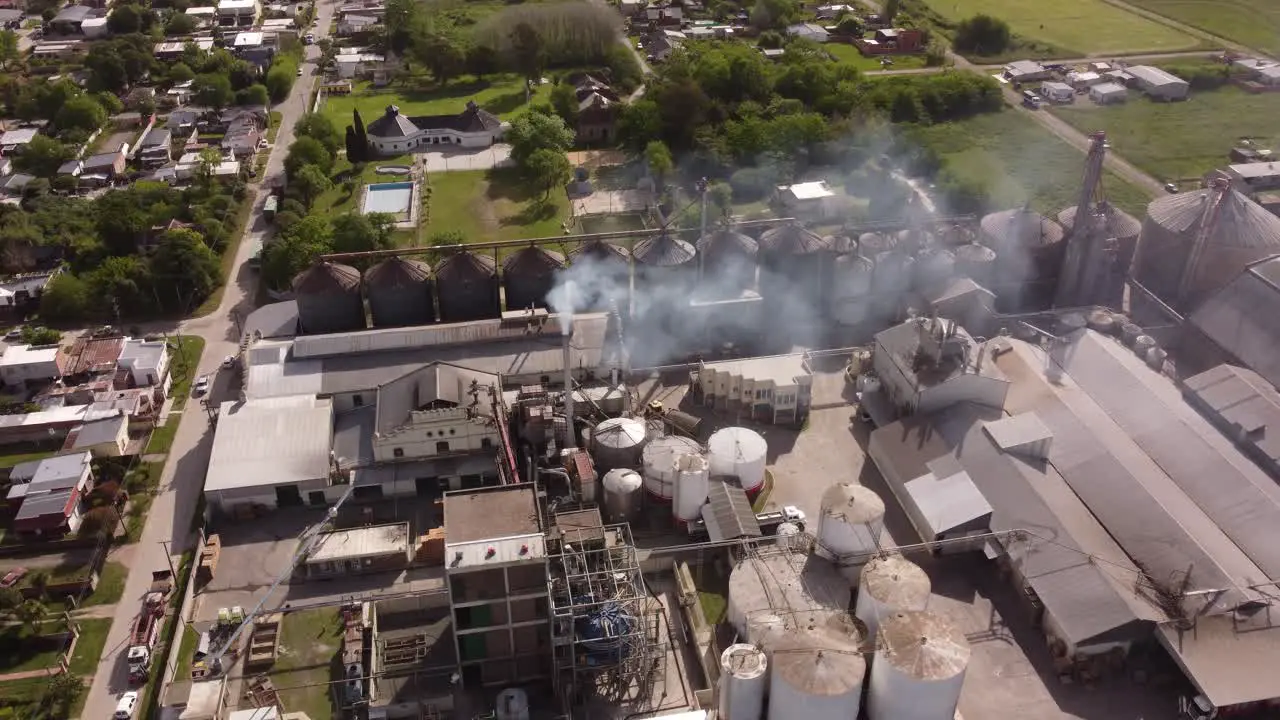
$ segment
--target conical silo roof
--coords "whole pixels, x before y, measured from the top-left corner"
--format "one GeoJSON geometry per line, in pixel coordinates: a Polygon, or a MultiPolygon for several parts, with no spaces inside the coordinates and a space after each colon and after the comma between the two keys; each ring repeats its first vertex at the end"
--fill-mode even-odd
{"type": "Polygon", "coordinates": [[[570,253],[571,258],[586,257],[596,260],[620,260],[624,262],[629,261],[631,255],[628,249],[622,246],[600,240],[591,240],[581,244],[570,253]]]}
{"type": "Polygon", "coordinates": [[[643,264],[654,267],[675,267],[691,262],[696,254],[695,248],[689,243],[673,236],[669,233],[664,231],[656,235],[648,237],[636,244],[633,254],[636,261],[643,264]]]}
{"type": "MultiPolygon", "coordinates": [[[[1137,219],[1121,210],[1110,205],[1101,208],[1105,221],[1105,236],[1109,238],[1135,238],[1139,236],[1141,231],[1141,223],[1137,219]]],[[[1065,209],[1058,214],[1058,222],[1068,234],[1073,228],[1077,211],[1077,206],[1072,206],[1065,209]]]]}
{"type": "Polygon", "coordinates": [[[1148,207],[1148,219],[1173,233],[1198,233],[1207,210],[1217,193],[1224,193],[1214,220],[1214,226],[1208,237],[1208,245],[1216,247],[1264,250],[1273,252],[1280,247],[1280,220],[1243,194],[1228,185],[1224,188],[1205,188],[1163,197],[1151,202],[1148,207]]]}
{"type": "Polygon", "coordinates": [[[531,246],[521,249],[508,256],[503,262],[503,273],[537,275],[544,275],[552,273],[565,267],[565,257],[560,253],[536,246],[531,246]]]}
{"type": "Polygon", "coordinates": [[[436,271],[437,279],[444,281],[458,281],[482,279],[491,279],[495,274],[496,264],[491,257],[474,253],[469,251],[459,251],[440,262],[437,266],[436,271]]]}
{"type": "Polygon", "coordinates": [[[1064,235],[1062,227],[1051,220],[1025,207],[992,213],[983,217],[980,223],[983,236],[998,247],[1016,247],[1031,248],[1054,244],[1061,241],[1064,235]]]}
{"type": "Polygon", "coordinates": [[[844,235],[831,235],[823,237],[824,242],[826,242],[830,250],[839,254],[845,254],[853,252],[857,250],[857,243],[854,239],[844,235]]]}
{"type": "Polygon", "coordinates": [[[875,662],[887,662],[908,676],[923,680],[941,680],[965,673],[972,649],[963,633],[953,622],[936,614],[925,611],[901,611],[889,616],[881,623],[877,645],[878,655],[875,662]]]}
{"type": "Polygon", "coordinates": [[[728,228],[720,228],[704,235],[697,241],[696,250],[708,259],[729,254],[752,256],[756,255],[758,248],[757,241],[749,236],[728,228]]]}
{"type": "Polygon", "coordinates": [[[866,257],[873,258],[882,253],[893,249],[897,246],[898,240],[896,234],[886,233],[865,233],[860,236],[858,243],[860,253],[866,257]]]}
{"type": "Polygon", "coordinates": [[[350,266],[326,261],[317,264],[298,274],[293,281],[293,291],[298,294],[320,294],[332,292],[348,292],[359,288],[361,280],[361,274],[356,269],[350,266]]]}
{"type": "Polygon", "coordinates": [[[980,263],[985,263],[995,261],[996,254],[993,250],[983,245],[975,243],[968,243],[957,247],[952,251],[957,262],[980,263]]]}
{"type": "Polygon", "coordinates": [[[431,268],[426,262],[398,256],[394,256],[375,265],[366,272],[365,279],[367,284],[383,288],[397,288],[420,284],[429,281],[431,276],[431,268]]]}
{"type": "Polygon", "coordinates": [[[759,241],[759,247],[762,252],[795,255],[811,254],[830,250],[830,246],[826,239],[807,229],[798,223],[790,222],[773,228],[762,234],[759,241]]]}

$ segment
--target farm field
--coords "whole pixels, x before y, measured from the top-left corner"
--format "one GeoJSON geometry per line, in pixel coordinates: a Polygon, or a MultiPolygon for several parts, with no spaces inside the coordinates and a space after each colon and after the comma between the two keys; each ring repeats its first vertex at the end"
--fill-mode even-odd
{"type": "Polygon", "coordinates": [[[1272,0],[1128,0],[1134,5],[1236,42],[1251,48],[1274,54],[1280,52],[1280,4],[1272,0]]]}
{"type": "Polygon", "coordinates": [[[1192,36],[1108,4],[1102,0],[1076,0],[1072,2],[1027,2],[1023,0],[927,0],[931,9],[950,21],[955,22],[983,13],[1005,20],[1015,34],[1023,38],[1056,46],[1069,55],[1078,56],[1161,51],[1165,52],[1194,49],[1200,45],[1200,41],[1192,36]]]}
{"type": "MultiPolygon", "coordinates": [[[[1084,154],[1030,119],[1008,110],[977,116],[966,120],[916,129],[910,132],[909,138],[937,152],[946,167],[963,179],[978,182],[986,187],[993,208],[1011,208],[1029,203],[1037,211],[1054,217],[1060,210],[1075,204],[1085,158],[1084,154]]],[[[1113,204],[1140,217],[1151,198],[1149,194],[1107,171],[1103,181],[1107,196],[1113,204]]]]}
{"type": "Polygon", "coordinates": [[[1084,133],[1104,129],[1113,148],[1126,159],[1158,179],[1175,180],[1201,177],[1205,172],[1228,164],[1230,150],[1242,138],[1256,138],[1265,148],[1280,140],[1280,130],[1274,120],[1280,112],[1280,94],[1250,94],[1231,85],[1214,90],[1193,92],[1187,101],[1174,103],[1159,103],[1136,97],[1121,105],[1101,107],[1085,102],[1055,108],[1051,111],[1084,133]]]}

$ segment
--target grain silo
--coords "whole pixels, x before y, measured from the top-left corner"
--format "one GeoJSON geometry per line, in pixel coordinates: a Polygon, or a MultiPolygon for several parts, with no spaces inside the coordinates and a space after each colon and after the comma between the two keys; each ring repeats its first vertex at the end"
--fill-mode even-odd
{"type": "Polygon", "coordinates": [[[917,252],[914,259],[912,288],[921,293],[941,286],[953,279],[955,272],[955,258],[952,252],[943,248],[935,246],[927,246],[917,252]]]}
{"type": "Polygon", "coordinates": [[[795,629],[797,623],[816,618],[824,618],[831,613],[846,613],[851,597],[850,584],[831,563],[814,555],[794,553],[776,547],[755,551],[740,561],[730,574],[726,618],[742,638],[759,645],[771,629],[778,626],[779,618],[784,628],[795,629]]]}
{"type": "Polygon", "coordinates": [[[871,292],[874,267],[872,261],[855,252],[841,255],[834,262],[833,274],[829,313],[836,323],[847,326],[856,326],[866,321],[871,311],[871,292]]]}
{"type": "Polygon", "coordinates": [[[955,248],[953,252],[957,274],[968,278],[985,287],[992,281],[995,276],[994,270],[997,259],[997,253],[986,246],[976,243],[966,243],[955,248]]]}
{"type": "Polygon", "coordinates": [[[1013,309],[1026,305],[1038,306],[1047,305],[1052,298],[1065,252],[1064,234],[1060,225],[1026,207],[992,213],[982,217],[980,224],[980,242],[996,252],[996,272],[989,289],[995,292],[1003,307],[1013,309]]]}
{"type": "Polygon", "coordinates": [[[765,468],[767,461],[767,443],[759,433],[744,427],[727,427],[717,431],[710,436],[707,443],[711,476],[735,476],[748,495],[755,495],[763,488],[765,480],[765,468]]]}
{"type": "Polygon", "coordinates": [[[876,650],[871,669],[867,710],[870,720],[953,720],[959,701],[971,652],[970,645],[959,628],[946,618],[927,612],[899,612],[885,619],[876,642],[876,650]]]}
{"type": "Polygon", "coordinates": [[[882,252],[874,257],[874,267],[872,281],[873,311],[882,319],[896,319],[901,308],[904,295],[910,290],[912,281],[914,258],[899,248],[882,252]]]}
{"type": "Polygon", "coordinates": [[[642,478],[637,471],[625,468],[616,468],[605,473],[602,481],[604,496],[604,506],[606,521],[611,523],[632,522],[638,517],[641,506],[642,478]]]}
{"type": "Polygon", "coordinates": [[[919,611],[926,610],[931,593],[931,582],[923,569],[899,555],[893,554],[872,559],[862,568],[855,609],[855,616],[863,622],[871,636],[875,637],[883,619],[899,611],[919,611]]]}
{"type": "Polygon", "coordinates": [[[647,434],[647,428],[643,420],[632,418],[612,418],[599,423],[592,432],[592,449],[596,465],[599,471],[604,472],[617,468],[625,468],[638,469],[641,465],[641,455],[645,445],[647,434]]]}
{"type": "Polygon", "coordinates": [[[398,256],[394,256],[375,265],[364,274],[365,295],[368,299],[372,326],[376,328],[424,325],[435,321],[431,268],[424,262],[398,256]]]}
{"type": "Polygon", "coordinates": [[[642,451],[642,472],[645,490],[651,497],[664,503],[672,501],[677,474],[676,465],[677,459],[683,455],[701,452],[701,446],[694,440],[683,436],[667,435],[650,440],[642,451]]]}
{"type": "Polygon", "coordinates": [[[656,287],[676,291],[680,288],[691,287],[696,280],[697,265],[696,260],[697,251],[694,246],[664,230],[637,242],[633,247],[632,256],[635,262],[637,284],[644,282],[656,287]]]}
{"type": "Polygon", "coordinates": [[[442,322],[458,322],[494,318],[500,315],[498,278],[496,272],[496,264],[492,258],[467,251],[460,251],[449,256],[439,263],[436,268],[437,288],[439,296],[439,314],[442,322]]]}
{"type": "Polygon", "coordinates": [[[819,553],[834,560],[838,565],[851,566],[860,566],[879,550],[885,511],[883,500],[873,491],[856,483],[837,483],[824,492],[821,500],[817,540],[819,553]]]}
{"type": "Polygon", "coordinates": [[[858,243],[859,252],[865,257],[873,258],[883,252],[895,249],[898,244],[897,235],[892,233],[879,233],[870,232],[862,234],[859,238],[858,243]]]}
{"type": "Polygon", "coordinates": [[[1201,300],[1242,273],[1249,264],[1280,251],[1280,220],[1220,178],[1211,187],[1159,198],[1149,204],[1133,269],[1135,279],[1176,310],[1187,311],[1197,306],[1201,300]]]}
{"type": "Polygon", "coordinates": [[[292,288],[297,301],[300,329],[303,334],[316,334],[344,332],[366,328],[364,307],[361,292],[361,275],[356,269],[346,265],[330,262],[321,262],[302,272],[294,278],[292,288]]]}
{"type": "Polygon", "coordinates": [[[571,273],[574,266],[588,268],[586,272],[596,281],[585,287],[576,288],[580,293],[589,291],[589,295],[575,297],[575,301],[583,309],[597,312],[610,310],[610,305],[616,303],[620,312],[627,315],[630,301],[631,253],[626,248],[600,240],[591,240],[581,244],[570,253],[571,273]]]}
{"type": "Polygon", "coordinates": [[[778,645],[772,659],[768,720],[850,720],[858,717],[866,668],[866,662],[859,649],[830,638],[820,631],[801,632],[778,645]]]}
{"type": "Polygon", "coordinates": [[[702,236],[696,244],[701,280],[697,293],[698,297],[710,300],[739,297],[743,291],[754,289],[756,281],[756,259],[758,248],[756,240],[747,235],[728,228],[719,228],[702,236]]]}
{"type": "Polygon", "coordinates": [[[502,284],[505,296],[505,306],[508,311],[547,307],[546,297],[555,284],[557,273],[565,268],[565,260],[562,254],[536,246],[529,246],[513,253],[504,260],[502,266],[502,284]]]}
{"type": "Polygon", "coordinates": [[[798,223],[788,222],[764,232],[759,239],[759,253],[761,269],[760,288],[773,329],[784,332],[802,325],[811,325],[826,308],[825,300],[829,286],[832,255],[827,241],[798,223]]]}
{"type": "Polygon", "coordinates": [[[676,457],[673,514],[676,520],[685,523],[696,521],[701,517],[702,508],[706,504],[709,492],[709,463],[701,453],[688,453],[676,457]]]}
{"type": "MultiPolygon", "coordinates": [[[[1100,202],[1094,208],[1092,229],[1102,240],[1115,240],[1114,257],[1114,267],[1126,272],[1131,265],[1141,232],[1142,225],[1136,218],[1106,202],[1100,202]]],[[[1073,234],[1077,211],[1077,205],[1065,209],[1058,214],[1057,218],[1067,237],[1073,234]]]]}
{"type": "Polygon", "coordinates": [[[719,687],[718,716],[721,720],[762,720],[765,690],[768,683],[768,660],[763,650],[752,645],[739,643],[731,645],[721,654],[719,687]]]}

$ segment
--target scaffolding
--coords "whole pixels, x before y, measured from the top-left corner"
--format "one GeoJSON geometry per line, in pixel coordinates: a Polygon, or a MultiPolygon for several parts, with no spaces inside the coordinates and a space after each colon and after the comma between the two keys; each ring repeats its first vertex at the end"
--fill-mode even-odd
{"type": "Polygon", "coordinates": [[[648,703],[657,678],[665,677],[666,648],[660,620],[660,603],[646,592],[629,526],[625,524],[605,526],[601,539],[560,543],[554,551],[549,547],[549,605],[552,615],[553,675],[556,692],[564,706],[578,706],[594,699],[612,703],[648,703]]]}

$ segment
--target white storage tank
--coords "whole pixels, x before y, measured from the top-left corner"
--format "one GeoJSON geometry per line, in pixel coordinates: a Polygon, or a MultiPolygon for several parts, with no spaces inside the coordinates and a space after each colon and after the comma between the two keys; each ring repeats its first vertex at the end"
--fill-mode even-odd
{"type": "Polygon", "coordinates": [[[507,688],[500,692],[495,701],[495,715],[498,720],[529,720],[530,714],[528,695],[524,690],[517,688],[507,688]]]}
{"type": "Polygon", "coordinates": [[[828,489],[823,495],[821,501],[818,534],[818,547],[821,554],[843,566],[859,566],[878,550],[883,527],[885,506],[881,498],[872,490],[854,483],[839,483],[828,489]]]}
{"type": "Polygon", "coordinates": [[[682,522],[691,522],[700,518],[702,508],[706,503],[709,490],[709,464],[706,458],[699,454],[690,453],[679,456],[676,461],[677,471],[675,486],[675,500],[673,507],[675,518],[682,522]]]}
{"type": "Polygon", "coordinates": [[[719,720],[761,720],[764,707],[764,696],[767,683],[768,660],[763,650],[752,645],[740,643],[731,645],[722,653],[720,670],[718,714],[719,720]]]}
{"type": "Polygon", "coordinates": [[[728,427],[717,431],[708,438],[708,456],[710,463],[710,474],[716,476],[727,475],[736,476],[744,490],[750,495],[757,493],[763,488],[765,477],[765,468],[767,461],[767,443],[759,433],[744,427],[728,427]]]}
{"type": "Polygon", "coordinates": [[[597,424],[591,434],[591,445],[598,472],[605,472],[617,468],[639,468],[647,436],[647,429],[644,421],[633,418],[612,418],[597,424]]]}
{"type": "Polygon", "coordinates": [[[869,684],[868,715],[871,720],[952,720],[960,697],[971,649],[962,632],[946,618],[927,612],[900,612],[886,618],[878,636],[869,684]]]}
{"type": "Polygon", "coordinates": [[[730,575],[726,617],[741,637],[752,643],[759,643],[763,627],[769,627],[775,618],[790,624],[812,612],[846,612],[851,598],[850,585],[829,562],[817,556],[762,549],[759,555],[749,556],[737,564],[730,575]]]}
{"type": "Polygon", "coordinates": [[[854,720],[859,714],[863,684],[866,673],[866,662],[858,648],[829,638],[823,632],[811,631],[797,634],[778,646],[772,658],[769,709],[769,720],[854,720]]]}
{"type": "Polygon", "coordinates": [[[862,569],[855,609],[855,616],[864,623],[870,635],[875,638],[882,619],[899,611],[922,611],[926,609],[931,592],[931,582],[923,569],[898,554],[874,558],[862,569]]]}
{"type": "Polygon", "coordinates": [[[701,448],[696,441],[683,436],[670,435],[652,439],[642,451],[642,473],[646,492],[655,499],[665,503],[673,499],[677,472],[676,467],[677,458],[683,455],[701,452],[701,448]]]}
{"type": "Polygon", "coordinates": [[[604,489],[604,508],[607,521],[613,523],[633,521],[638,515],[641,507],[641,494],[643,480],[639,473],[627,468],[616,468],[605,473],[602,482],[604,489]]]}
{"type": "Polygon", "coordinates": [[[777,545],[790,551],[795,552],[801,550],[803,546],[803,540],[799,526],[792,522],[783,522],[777,526],[776,533],[777,545]]]}

